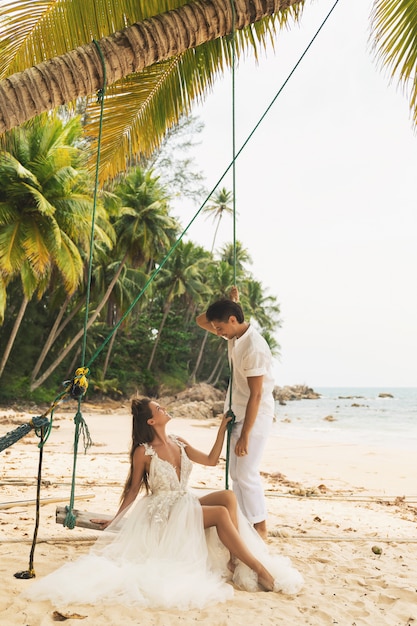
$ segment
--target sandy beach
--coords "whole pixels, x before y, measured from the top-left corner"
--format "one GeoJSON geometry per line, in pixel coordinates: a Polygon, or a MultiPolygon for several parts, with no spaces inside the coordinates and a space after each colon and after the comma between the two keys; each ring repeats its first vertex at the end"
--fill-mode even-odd
{"type": "MultiPolygon", "coordinates": [[[[233,599],[225,604],[214,605],[202,610],[166,611],[116,606],[73,606],[73,614],[66,613],[68,623],[96,626],[140,625],[145,626],[192,626],[197,622],[203,626],[249,625],[370,626],[417,626],[417,457],[408,450],[340,442],[328,444],[277,436],[270,438],[262,466],[269,511],[269,547],[271,551],[288,556],[303,575],[306,585],[296,597],[264,592],[252,593],[235,590],[233,599]]],[[[28,569],[35,519],[36,478],[39,458],[38,437],[32,432],[1,453],[0,544],[0,624],[6,626],[45,626],[56,623],[58,617],[48,602],[28,602],[21,597],[21,591],[33,581],[15,579],[15,572],[28,569]]],[[[68,406],[56,412],[51,433],[44,450],[41,518],[34,560],[35,576],[40,577],[89,550],[99,532],[83,528],[68,529],[55,522],[56,507],[69,504],[73,463],[74,413],[68,406]]],[[[131,423],[129,404],[106,410],[86,404],[82,410],[94,444],[84,455],[81,437],[76,470],[75,509],[114,514],[129,467],[128,454],[131,423]]],[[[217,428],[218,420],[177,419],[171,422],[169,429],[203,450],[210,450],[217,428]]],[[[190,488],[201,494],[224,487],[225,455],[216,468],[194,466],[190,488]]],[[[34,415],[0,409],[0,437],[34,415]]]]}

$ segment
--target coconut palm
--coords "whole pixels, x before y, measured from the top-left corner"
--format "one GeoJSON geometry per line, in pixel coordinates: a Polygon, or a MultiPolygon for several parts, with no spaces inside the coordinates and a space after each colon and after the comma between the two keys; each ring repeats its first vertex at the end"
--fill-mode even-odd
{"type": "Polygon", "coordinates": [[[139,267],[146,259],[151,270],[155,260],[161,261],[174,242],[180,229],[179,223],[169,215],[168,208],[169,197],[166,190],[159,182],[159,178],[151,171],[146,171],[138,166],[125,177],[119,184],[115,190],[116,195],[120,198],[121,206],[119,216],[115,224],[119,248],[125,248],[128,258],[134,267],[139,267]]]}
{"type": "Polygon", "coordinates": [[[217,235],[221,220],[224,214],[233,215],[233,192],[228,190],[224,187],[217,190],[209,197],[207,205],[203,209],[203,213],[206,213],[213,217],[213,219],[216,223],[215,232],[213,238],[211,252],[213,252],[217,235]]]}
{"type": "Polygon", "coordinates": [[[234,243],[228,243],[223,246],[220,251],[220,259],[233,267],[236,267],[236,272],[237,276],[243,276],[245,273],[245,264],[252,264],[252,259],[247,248],[244,248],[242,242],[238,240],[234,243]]]}
{"type": "Polygon", "coordinates": [[[251,278],[245,280],[241,290],[241,303],[247,317],[252,319],[257,322],[262,329],[263,333],[273,333],[277,328],[281,326],[281,322],[279,318],[280,312],[280,308],[275,296],[265,295],[265,290],[261,282],[251,278]]]}
{"type": "MultiPolygon", "coordinates": [[[[100,0],[47,0],[43,2],[3,0],[0,7],[0,28],[2,32],[0,70],[0,80],[0,133],[27,120],[43,111],[96,94],[104,85],[104,63],[107,85],[102,160],[102,177],[112,176],[125,168],[127,154],[149,154],[159,144],[167,129],[178,121],[181,115],[188,113],[194,99],[203,98],[219,74],[250,47],[258,54],[258,45],[264,46],[276,33],[277,25],[300,13],[303,0],[258,0],[255,5],[251,0],[243,0],[233,4],[228,0],[215,0],[209,3],[199,0],[100,0]],[[229,37],[234,28],[236,37],[229,37]]],[[[90,134],[96,137],[99,120],[99,107],[92,104],[88,112],[90,134]]]]}
{"type": "Polygon", "coordinates": [[[81,127],[76,117],[65,124],[55,117],[36,119],[25,127],[14,129],[2,138],[0,156],[0,269],[5,286],[19,275],[23,291],[23,299],[0,364],[0,377],[3,372],[27,306],[36,291],[40,298],[50,284],[55,274],[59,274],[63,287],[67,294],[73,294],[82,279],[83,260],[79,250],[88,245],[91,228],[92,201],[82,167],[85,160],[82,151],[74,145],[81,135],[81,127]]]}
{"type": "Polygon", "coordinates": [[[144,263],[151,267],[154,260],[160,261],[164,255],[172,246],[179,228],[175,219],[168,214],[168,198],[166,192],[158,183],[158,179],[149,172],[145,172],[139,168],[135,168],[119,185],[115,190],[123,206],[119,210],[119,215],[114,224],[117,240],[115,251],[118,260],[115,262],[113,275],[105,292],[97,304],[93,314],[89,318],[85,328],[76,333],[49,367],[31,386],[32,391],[41,385],[64,359],[79,341],[85,331],[89,329],[96,320],[107,303],[127,262],[134,268],[144,263]]]}
{"type": "Polygon", "coordinates": [[[205,255],[200,246],[196,246],[193,242],[184,243],[182,239],[177,245],[170,256],[160,273],[156,283],[155,289],[164,293],[163,315],[154,342],[152,351],[148,362],[147,369],[151,368],[166,320],[168,316],[175,298],[181,297],[186,299],[190,302],[200,300],[202,295],[206,290],[203,280],[203,276],[206,266],[205,255]]]}

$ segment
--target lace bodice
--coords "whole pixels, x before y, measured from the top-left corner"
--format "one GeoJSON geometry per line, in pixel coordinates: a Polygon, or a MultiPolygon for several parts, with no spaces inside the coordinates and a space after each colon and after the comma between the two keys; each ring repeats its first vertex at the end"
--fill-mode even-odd
{"type": "Polygon", "coordinates": [[[151,460],[148,481],[152,493],[148,498],[148,509],[149,513],[155,522],[166,523],[170,513],[171,507],[183,496],[187,493],[187,487],[188,481],[192,468],[192,464],[185,451],[185,445],[174,436],[170,435],[170,437],[180,448],[180,470],[178,479],[177,469],[168,461],[159,458],[155,450],[148,444],[143,444],[145,448],[145,455],[152,456],[151,460]]]}
{"type": "Polygon", "coordinates": [[[180,450],[180,478],[178,478],[177,469],[169,462],[159,458],[155,450],[148,444],[143,444],[145,448],[145,454],[152,457],[150,465],[149,478],[149,485],[153,495],[156,495],[161,492],[172,491],[184,491],[187,487],[189,478],[192,468],[192,464],[185,451],[185,445],[174,436],[170,435],[171,440],[179,446],[180,450]]]}

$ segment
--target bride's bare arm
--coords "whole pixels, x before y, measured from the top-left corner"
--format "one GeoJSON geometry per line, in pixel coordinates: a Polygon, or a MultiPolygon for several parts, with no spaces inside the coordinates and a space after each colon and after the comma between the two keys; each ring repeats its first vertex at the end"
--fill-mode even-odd
{"type": "Polygon", "coordinates": [[[222,449],[227,426],[231,418],[225,415],[222,418],[214,444],[211,450],[208,454],[194,448],[186,441],[182,440],[186,445],[186,452],[191,461],[208,466],[213,466],[217,465],[222,449]]]}

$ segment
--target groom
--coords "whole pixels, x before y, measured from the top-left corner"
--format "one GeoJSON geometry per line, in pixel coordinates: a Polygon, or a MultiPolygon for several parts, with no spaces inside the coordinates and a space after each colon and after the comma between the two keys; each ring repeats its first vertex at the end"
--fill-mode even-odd
{"type": "Polygon", "coordinates": [[[268,437],[271,431],[274,415],[274,401],[272,392],[275,384],[272,369],[272,354],[266,341],[254,327],[245,321],[243,311],[238,301],[238,290],[233,286],[229,299],[219,300],[210,305],[206,312],[196,317],[196,323],[202,328],[227,340],[228,344],[228,356],[231,369],[231,376],[225,404],[225,412],[229,409],[230,393],[232,400],[232,410],[236,417],[232,430],[229,467],[235,493],[242,511],[263,539],[267,539],[267,529],[266,522],[267,514],[265,497],[259,467],[268,437]]]}

